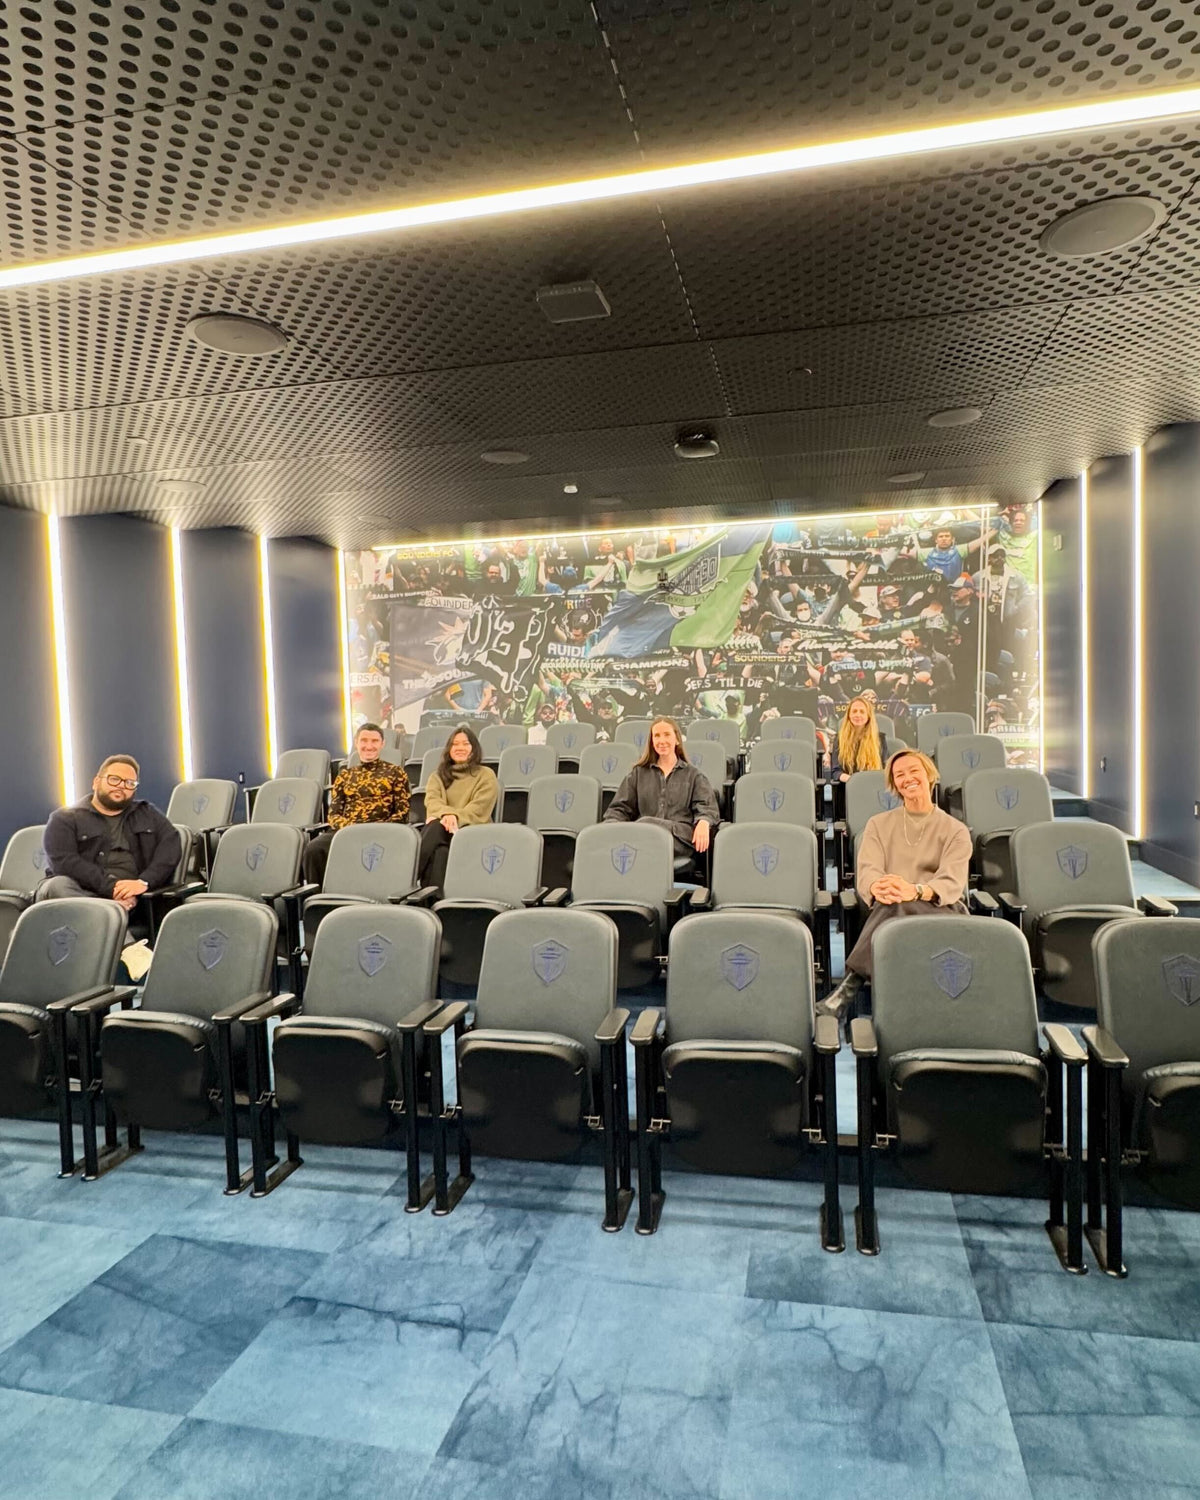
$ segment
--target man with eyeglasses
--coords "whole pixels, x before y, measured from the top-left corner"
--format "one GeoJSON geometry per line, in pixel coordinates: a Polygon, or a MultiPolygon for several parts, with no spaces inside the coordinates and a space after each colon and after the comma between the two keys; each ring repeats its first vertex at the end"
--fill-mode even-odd
{"type": "Polygon", "coordinates": [[[106,757],[92,783],[91,795],[50,815],[44,835],[47,875],[36,894],[38,900],[91,895],[114,900],[131,912],[141,894],[171,882],[182,854],[179,833],[152,803],[136,798],[140,768],[134,757],[123,754],[106,757]]]}

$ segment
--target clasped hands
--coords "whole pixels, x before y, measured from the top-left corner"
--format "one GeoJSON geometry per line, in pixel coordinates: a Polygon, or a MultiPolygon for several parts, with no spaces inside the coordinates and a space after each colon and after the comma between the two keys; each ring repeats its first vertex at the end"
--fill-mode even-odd
{"type": "Polygon", "coordinates": [[[917,886],[895,875],[885,875],[870,886],[870,894],[874,903],[887,905],[913,901],[917,899],[917,886]]]}
{"type": "Polygon", "coordinates": [[[135,905],[138,897],[148,889],[147,882],[137,879],[121,879],[116,882],[113,889],[111,898],[119,904],[127,911],[131,911],[135,905]]]}

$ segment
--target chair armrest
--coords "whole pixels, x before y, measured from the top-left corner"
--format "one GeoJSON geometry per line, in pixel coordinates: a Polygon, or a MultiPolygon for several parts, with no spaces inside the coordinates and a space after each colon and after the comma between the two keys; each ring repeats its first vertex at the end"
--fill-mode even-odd
{"type": "Polygon", "coordinates": [[[1050,1050],[1058,1061],[1067,1065],[1082,1065],[1086,1060],[1086,1054],[1083,1047],[1071,1031],[1065,1026],[1059,1023],[1050,1023],[1043,1025],[1042,1030],[1050,1050]]]}
{"type": "Polygon", "coordinates": [[[438,895],[439,888],[435,886],[424,886],[416,889],[405,898],[404,904],[430,907],[438,895]]]}
{"type": "Polygon", "coordinates": [[[571,892],[568,887],[562,886],[549,890],[542,903],[544,907],[556,908],[566,906],[571,892]]]}
{"type": "Polygon", "coordinates": [[[102,1014],[116,1004],[123,1004],[132,999],[136,992],[135,986],[101,986],[87,989],[51,1002],[44,1008],[51,1015],[78,1009],[82,1012],[102,1014]]]}
{"type": "Polygon", "coordinates": [[[979,914],[994,917],[999,915],[1001,911],[1000,905],[994,896],[987,892],[972,889],[968,894],[968,905],[971,910],[979,914]]]}
{"type": "Polygon", "coordinates": [[[849,837],[848,821],[844,819],[838,819],[833,822],[832,827],[834,833],[839,836],[844,837],[849,837]]]}
{"type": "Polygon", "coordinates": [[[1088,1056],[1105,1068],[1119,1070],[1128,1067],[1129,1059],[1109,1032],[1103,1026],[1095,1025],[1082,1028],[1082,1036],[1087,1048],[1088,1056]]]}
{"type": "Polygon", "coordinates": [[[1137,906],[1142,913],[1149,916],[1168,918],[1178,916],[1178,908],[1171,902],[1163,898],[1148,895],[1144,895],[1137,898],[1137,906]]]}
{"type": "Polygon", "coordinates": [[[445,1006],[425,1023],[423,1029],[426,1036],[439,1037],[449,1030],[453,1029],[469,1010],[468,1003],[459,1001],[445,1006]]]}
{"type": "Polygon", "coordinates": [[[820,890],[816,892],[814,904],[814,911],[819,912],[832,910],[833,902],[833,893],[827,890],[820,890]]]}
{"type": "Polygon", "coordinates": [[[408,904],[409,898],[417,893],[421,888],[414,885],[402,892],[390,895],[386,899],[388,904],[408,904]]]}
{"type": "Polygon", "coordinates": [[[190,895],[206,889],[205,881],[189,880],[160,887],[144,892],[140,899],[154,898],[174,898],[185,899],[190,895]]]}
{"type": "Polygon", "coordinates": [[[326,821],[309,824],[301,825],[302,831],[311,834],[317,834],[331,830],[331,825],[326,821]]]}
{"type": "Polygon", "coordinates": [[[219,1012],[215,1013],[211,1018],[212,1022],[218,1026],[229,1025],[236,1020],[242,1019],[247,1013],[265,1004],[274,998],[270,990],[259,990],[219,1012]]]}
{"type": "Polygon", "coordinates": [[[654,1042],[665,1027],[665,1017],[655,1008],[646,1008],[641,1014],[635,1023],[630,1039],[635,1048],[647,1046],[654,1042]]]}
{"type": "Polygon", "coordinates": [[[838,892],[838,903],[843,911],[853,911],[857,909],[859,899],[856,889],[852,888],[838,892]]]}
{"type": "Polygon", "coordinates": [[[832,1015],[823,1014],[817,1016],[814,1034],[814,1047],[818,1053],[832,1055],[840,1052],[840,1030],[838,1018],[832,1015]]]}
{"type": "Polygon", "coordinates": [[[629,1010],[615,1006],[606,1016],[595,1033],[595,1041],[602,1045],[614,1045],[624,1038],[629,1019],[629,1010]]]}
{"type": "Polygon", "coordinates": [[[295,1014],[301,1009],[301,1002],[299,997],[289,992],[283,992],[250,1012],[242,1014],[243,1025],[264,1023],[272,1018],[295,1014]]]}
{"type": "Polygon", "coordinates": [[[320,890],[320,886],[315,883],[304,883],[272,892],[264,893],[261,899],[265,901],[272,901],[278,899],[302,899],[317,894],[320,890]]]}
{"type": "Polygon", "coordinates": [[[550,888],[545,886],[539,886],[521,899],[521,905],[526,908],[534,908],[543,905],[546,897],[550,892],[550,888]]]}
{"type": "Polygon", "coordinates": [[[664,904],[668,909],[676,907],[681,909],[687,905],[692,895],[692,890],[688,887],[673,886],[667,892],[664,899],[664,904]]]}
{"type": "Polygon", "coordinates": [[[708,911],[712,909],[712,903],[711,890],[707,888],[698,888],[690,893],[691,898],[688,903],[688,913],[695,912],[708,911]]]}
{"type": "Polygon", "coordinates": [[[422,1029],[428,1021],[438,1014],[443,1002],[435,999],[420,1002],[411,1012],[396,1023],[396,1031],[402,1035],[413,1034],[422,1029]]]}
{"type": "Polygon", "coordinates": [[[1015,894],[1011,892],[999,892],[997,899],[1005,917],[1011,919],[1018,919],[1024,915],[1027,909],[1027,904],[1020,902],[1015,894]]]}
{"type": "Polygon", "coordinates": [[[878,1043],[872,1020],[868,1017],[857,1017],[850,1021],[850,1036],[852,1051],[857,1058],[873,1058],[878,1056],[878,1043]]]}

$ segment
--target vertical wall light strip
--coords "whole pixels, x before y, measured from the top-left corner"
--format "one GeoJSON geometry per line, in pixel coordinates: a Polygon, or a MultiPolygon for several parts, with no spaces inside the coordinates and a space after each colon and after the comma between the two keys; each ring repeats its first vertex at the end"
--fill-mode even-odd
{"type": "Polygon", "coordinates": [[[1133,553],[1133,587],[1132,737],[1131,835],[1139,840],[1145,835],[1144,762],[1145,733],[1144,700],[1143,483],[1143,450],[1139,447],[1133,451],[1132,499],[1133,553]]]}
{"type": "Polygon", "coordinates": [[[344,733],[343,742],[348,750],[353,747],[353,717],[350,675],[348,626],[348,598],[345,553],[340,548],[337,552],[337,565],[339,632],[343,694],[344,733]]]}
{"type": "Polygon", "coordinates": [[[1046,769],[1046,725],[1048,708],[1046,694],[1046,663],[1047,637],[1045,625],[1045,571],[1044,562],[1045,506],[1040,502],[1036,509],[1037,534],[1038,643],[1038,744],[1039,770],[1044,776],[1046,769]]]}
{"type": "Polygon", "coordinates": [[[47,517],[47,532],[53,640],[60,754],[60,775],[63,804],[73,802],[78,795],[79,782],[75,758],[68,661],[64,587],[62,573],[61,540],[58,517],[52,514],[47,517]]]}
{"type": "Polygon", "coordinates": [[[182,564],[182,542],[179,528],[173,527],[170,532],[175,644],[175,659],[181,754],[180,761],[183,781],[191,781],[195,774],[193,752],[185,610],[182,564]]]}
{"type": "Polygon", "coordinates": [[[274,647],[270,592],[269,543],[265,536],[259,537],[261,615],[263,638],[266,728],[267,775],[273,777],[278,758],[275,673],[274,668],[274,647]]]}
{"type": "Polygon", "coordinates": [[[1079,517],[1080,547],[1079,582],[1080,592],[1080,753],[1079,795],[1088,799],[1091,793],[1090,734],[1090,640],[1089,617],[1090,612],[1088,514],[1088,475],[1086,469],[1080,473],[1079,517]]]}

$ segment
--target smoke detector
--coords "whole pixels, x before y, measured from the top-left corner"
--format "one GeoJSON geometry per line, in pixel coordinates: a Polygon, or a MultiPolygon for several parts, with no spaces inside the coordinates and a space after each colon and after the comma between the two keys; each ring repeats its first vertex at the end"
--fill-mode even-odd
{"type": "Polygon", "coordinates": [[[197,343],[219,352],[242,357],[256,357],[275,353],[286,347],[289,341],[286,334],[266,321],[238,314],[210,314],[193,318],[186,326],[188,335],[197,343]]]}

